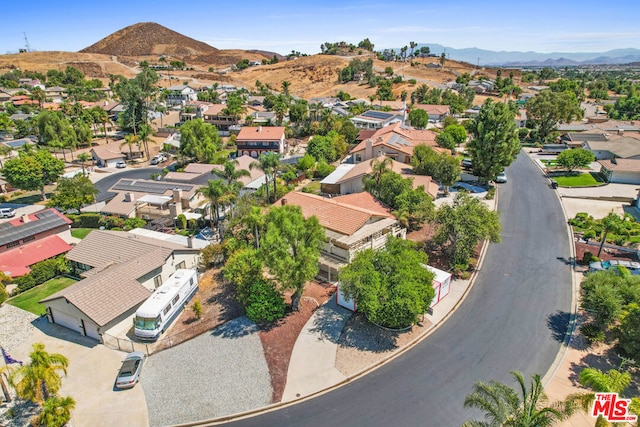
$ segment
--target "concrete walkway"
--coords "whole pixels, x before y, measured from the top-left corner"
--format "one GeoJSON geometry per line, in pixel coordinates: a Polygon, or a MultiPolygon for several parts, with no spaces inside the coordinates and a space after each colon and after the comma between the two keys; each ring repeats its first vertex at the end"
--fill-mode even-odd
{"type": "MultiPolygon", "coordinates": [[[[282,403],[305,397],[315,393],[332,387],[344,381],[350,379],[336,368],[336,355],[338,348],[337,342],[346,323],[353,313],[348,309],[338,306],[333,297],[317,310],[307,322],[296,341],[290,361],[287,377],[287,383],[283,394],[282,403]]],[[[434,331],[453,311],[463,299],[470,287],[471,280],[452,280],[449,294],[434,307],[431,314],[426,314],[425,318],[431,325],[424,333],[402,349],[392,353],[382,355],[380,359],[365,371],[383,362],[396,356],[402,351],[407,349],[426,335],[434,331]]]]}

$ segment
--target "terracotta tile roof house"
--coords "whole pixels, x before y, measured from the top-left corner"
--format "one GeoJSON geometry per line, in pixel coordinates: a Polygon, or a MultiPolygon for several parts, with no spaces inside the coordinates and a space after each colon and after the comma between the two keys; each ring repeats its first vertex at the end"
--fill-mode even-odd
{"type": "Polygon", "coordinates": [[[71,241],[70,232],[70,224],[73,222],[55,209],[52,208],[19,217],[14,217],[11,221],[0,223],[0,253],[8,251],[30,242],[38,240],[53,235],[58,235],[64,240],[71,241]]]}
{"type": "Polygon", "coordinates": [[[382,154],[392,158],[403,163],[410,163],[413,155],[413,150],[415,146],[422,144],[432,147],[439,152],[449,152],[449,150],[443,149],[437,146],[435,133],[429,130],[418,130],[407,127],[398,123],[386,127],[378,130],[371,136],[367,139],[362,141],[351,150],[350,153],[356,163],[367,161],[382,154]]]}
{"type": "Polygon", "coordinates": [[[285,142],[285,127],[279,126],[272,127],[268,126],[260,126],[254,127],[250,126],[246,126],[241,128],[236,140],[237,152],[237,156],[248,155],[256,159],[262,153],[271,151],[280,154],[286,153],[287,145],[285,142]]]}
{"type": "Polygon", "coordinates": [[[222,135],[226,136],[228,133],[230,127],[238,125],[238,117],[234,115],[223,114],[223,110],[227,107],[223,104],[211,104],[207,110],[202,113],[202,117],[204,121],[210,124],[215,125],[218,130],[222,135]]]}
{"type": "Polygon", "coordinates": [[[72,246],[57,235],[51,235],[40,239],[32,241],[4,252],[0,253],[0,270],[10,277],[18,277],[27,274],[31,271],[31,266],[39,262],[62,254],[72,249],[72,246]]]}
{"type": "Polygon", "coordinates": [[[305,218],[316,216],[323,227],[328,240],[322,250],[319,262],[321,275],[327,275],[329,281],[336,279],[338,269],[348,264],[357,252],[367,248],[378,249],[384,246],[390,234],[405,239],[406,231],[388,209],[377,201],[368,193],[361,193],[343,198],[326,198],[311,194],[293,191],[289,193],[273,205],[279,206],[288,204],[300,207],[305,218]]]}
{"type": "MultiPolygon", "coordinates": [[[[372,172],[371,161],[366,161],[355,164],[341,164],[335,171],[320,182],[321,186],[321,192],[327,194],[346,194],[364,192],[364,187],[363,178],[372,172]]],[[[407,164],[398,162],[392,159],[391,170],[399,174],[404,178],[408,178],[412,179],[414,189],[424,185],[425,192],[430,195],[433,199],[437,198],[439,186],[430,176],[418,175],[413,174],[412,168],[407,164]]],[[[379,156],[379,160],[383,159],[387,156],[379,156]]]]}
{"type": "Polygon", "coordinates": [[[420,109],[426,112],[429,116],[429,120],[442,121],[446,117],[450,115],[450,108],[448,105],[426,104],[415,104],[410,108],[415,109],[420,109]]]}
{"type": "Polygon", "coordinates": [[[636,184],[640,184],[640,159],[635,158],[631,159],[615,158],[614,159],[600,160],[598,162],[601,166],[601,172],[607,182],[613,183],[636,184]]]}
{"type": "MultiPolygon", "coordinates": [[[[234,160],[238,163],[234,166],[236,170],[245,170],[249,172],[249,176],[244,176],[239,178],[238,181],[242,183],[245,189],[256,190],[266,182],[264,172],[257,167],[251,168],[252,163],[256,162],[256,159],[247,155],[243,155],[234,160]]],[[[215,170],[223,170],[224,166],[222,165],[212,165],[215,170]]]]}
{"type": "MultiPolygon", "coordinates": [[[[50,322],[59,324],[82,334],[102,341],[102,335],[113,329],[122,329],[126,332],[131,326],[131,318],[135,313],[136,308],[150,296],[152,292],[178,268],[196,268],[198,260],[198,249],[186,248],[182,245],[171,242],[125,232],[94,230],[66,255],[72,263],[73,274],[82,278],[82,280],[42,300],[47,307],[47,316],[50,322]]],[[[111,331],[115,334],[122,331],[111,331]]]]}

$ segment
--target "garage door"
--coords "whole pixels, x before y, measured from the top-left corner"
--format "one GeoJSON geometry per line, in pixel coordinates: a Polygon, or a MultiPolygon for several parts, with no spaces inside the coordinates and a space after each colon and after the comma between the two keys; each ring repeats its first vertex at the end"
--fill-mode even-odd
{"type": "Polygon", "coordinates": [[[55,310],[51,310],[54,323],[60,325],[77,332],[82,333],[80,325],[80,320],[75,317],[61,311],[55,310]]]}
{"type": "Polygon", "coordinates": [[[99,341],[100,341],[100,336],[98,333],[98,326],[92,322],[90,321],[85,320],[84,322],[86,335],[99,341]]]}

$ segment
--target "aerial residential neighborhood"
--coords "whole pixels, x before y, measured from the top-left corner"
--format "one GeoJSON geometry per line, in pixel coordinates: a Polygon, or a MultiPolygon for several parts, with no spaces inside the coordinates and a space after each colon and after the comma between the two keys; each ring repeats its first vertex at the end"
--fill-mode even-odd
{"type": "Polygon", "coordinates": [[[640,117],[636,63],[551,65],[532,62],[481,65],[451,58],[444,49],[412,41],[393,49],[377,47],[367,37],[357,43],[323,41],[317,54],[220,49],[152,22],[124,27],[77,52],[36,52],[29,45],[0,57],[0,337],[4,364],[0,368],[0,425],[146,426],[201,425],[230,421],[245,425],[321,425],[332,410],[352,417],[344,425],[476,425],[483,416],[504,427],[526,408],[543,415],[544,423],[523,425],[588,426],[609,421],[632,421],[640,412],[640,379],[638,375],[640,303],[640,117]],[[615,419],[597,402],[604,391],[623,401],[625,419],[615,419]]]}

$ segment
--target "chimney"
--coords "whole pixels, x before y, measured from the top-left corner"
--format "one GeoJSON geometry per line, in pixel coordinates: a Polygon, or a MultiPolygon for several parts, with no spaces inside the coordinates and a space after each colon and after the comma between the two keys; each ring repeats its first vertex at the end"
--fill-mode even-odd
{"type": "Polygon", "coordinates": [[[124,201],[127,202],[133,202],[134,200],[134,195],[132,193],[128,192],[124,194],[124,201]]]}
{"type": "Polygon", "coordinates": [[[624,133],[624,129],[618,129],[618,134],[623,134],[624,133]]]}
{"type": "Polygon", "coordinates": [[[281,205],[283,206],[287,204],[287,200],[286,198],[282,198],[281,201],[281,205]]]}
{"type": "Polygon", "coordinates": [[[170,203],[168,206],[170,215],[175,218],[176,217],[181,214],[182,214],[182,206],[180,202],[176,202],[178,203],[170,203]]]}
{"type": "Polygon", "coordinates": [[[193,240],[194,238],[191,234],[187,239],[187,247],[189,248],[193,248],[193,240]]]}
{"type": "Polygon", "coordinates": [[[262,126],[258,126],[257,131],[257,132],[261,132],[262,130],[262,126]]]}
{"type": "Polygon", "coordinates": [[[173,203],[179,204],[181,203],[182,195],[182,189],[178,188],[174,188],[173,191],[173,203]]]}
{"type": "Polygon", "coordinates": [[[373,148],[372,146],[373,144],[371,139],[367,139],[366,142],[364,158],[363,160],[366,161],[372,159],[373,155],[373,148]]]}
{"type": "Polygon", "coordinates": [[[23,223],[27,223],[31,221],[28,215],[29,214],[23,214],[21,217],[22,224],[23,223]]]}

